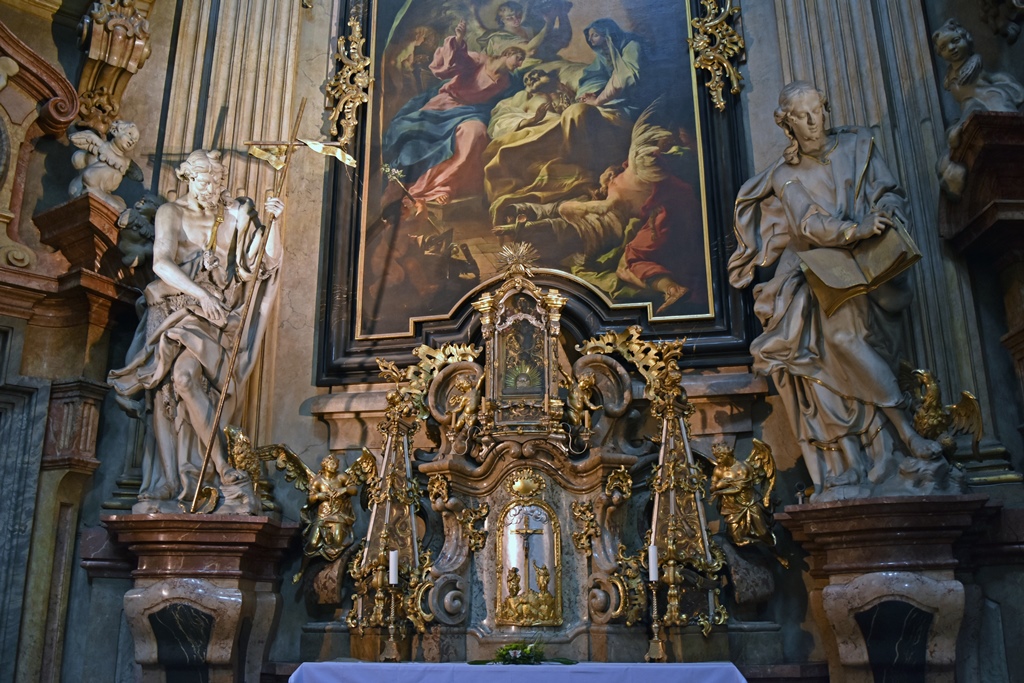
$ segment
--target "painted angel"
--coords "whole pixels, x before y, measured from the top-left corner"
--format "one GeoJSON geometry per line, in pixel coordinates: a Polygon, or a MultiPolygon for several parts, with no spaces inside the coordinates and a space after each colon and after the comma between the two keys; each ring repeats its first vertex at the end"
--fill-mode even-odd
{"type": "Polygon", "coordinates": [[[760,542],[773,547],[777,541],[771,527],[771,494],[775,486],[776,468],[770,446],[754,438],[752,452],[744,462],[736,460],[733,449],[725,444],[717,444],[712,448],[716,463],[711,478],[711,498],[717,502],[718,508],[727,525],[729,538],[737,547],[760,542]]]}
{"type": "Polygon", "coordinates": [[[107,140],[91,130],[85,129],[70,135],[69,139],[79,149],[72,155],[72,164],[79,174],[69,185],[69,194],[73,198],[89,192],[121,211],[126,210],[125,200],[112,194],[119,186],[124,177],[140,182],[144,180],[141,169],[129,156],[139,140],[139,131],[134,123],[118,120],[111,125],[107,140]]]}
{"type": "Polygon", "coordinates": [[[356,518],[351,500],[358,492],[358,486],[377,475],[376,460],[371,452],[364,448],[361,456],[345,472],[339,472],[339,461],[333,453],[322,459],[318,473],[314,472],[295,454],[290,451],[282,452],[277,457],[277,469],[285,470],[287,481],[294,481],[296,488],[307,493],[307,501],[300,512],[300,518],[306,526],[303,532],[304,558],[300,570],[293,578],[293,582],[299,582],[311,558],[320,557],[329,562],[337,560],[352,544],[354,539],[352,528],[356,518]]]}

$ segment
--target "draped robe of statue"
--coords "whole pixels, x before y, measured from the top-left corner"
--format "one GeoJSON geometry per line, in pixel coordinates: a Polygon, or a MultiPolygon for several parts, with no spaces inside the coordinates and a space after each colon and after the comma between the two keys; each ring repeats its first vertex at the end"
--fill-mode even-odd
{"type": "Polygon", "coordinates": [[[798,252],[819,247],[852,246],[849,230],[873,211],[888,211],[905,221],[904,198],[886,164],[878,154],[869,130],[845,129],[834,131],[836,143],[824,162],[802,155],[797,166],[787,165],[783,158],[750,180],[740,189],[735,208],[735,227],[738,246],[729,263],[729,280],[734,287],[747,287],[753,280],[755,267],[777,266],[773,278],[754,287],[755,311],[765,330],[751,345],[755,370],[773,378],[816,485],[821,481],[820,452],[855,446],[859,452],[853,456],[861,479],[875,481],[887,475],[877,471],[891,446],[880,435],[886,420],[880,408],[901,405],[903,398],[895,372],[901,312],[910,304],[910,294],[904,277],[897,277],[868,294],[854,297],[828,317],[815,297],[803,273],[798,252]],[[778,195],[773,186],[774,175],[786,166],[793,179],[778,195]]]}
{"type": "MultiPolygon", "coordinates": [[[[221,428],[239,423],[240,395],[255,364],[278,289],[279,258],[265,257],[259,273],[254,273],[255,249],[261,233],[249,219],[250,200],[238,200],[225,211],[235,218],[220,225],[216,251],[204,254],[207,245],[179,239],[177,266],[192,280],[221,300],[226,316],[218,323],[207,318],[196,300],[158,278],[148,285],[140,302],[143,312],[123,369],[111,371],[108,381],[124,400],[143,395],[145,412],[151,414],[152,423],[143,458],[139,512],[170,511],[159,504],[175,497],[190,502],[207,443],[211,436],[214,412],[222,390],[230,393],[217,430],[213,459],[206,476],[213,478],[219,473],[221,493],[226,493],[224,484],[251,485],[242,473],[226,467],[221,428]],[[234,371],[228,376],[228,362],[235,336],[243,335],[234,371]],[[241,318],[246,298],[252,287],[257,289],[246,321],[241,318]]],[[[233,509],[230,500],[225,511],[253,512],[257,510],[233,509]]]]}

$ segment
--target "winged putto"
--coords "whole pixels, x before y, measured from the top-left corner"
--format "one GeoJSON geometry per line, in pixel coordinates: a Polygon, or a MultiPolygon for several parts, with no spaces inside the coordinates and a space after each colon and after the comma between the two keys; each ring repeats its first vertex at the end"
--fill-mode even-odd
{"type": "Polygon", "coordinates": [[[79,173],[69,186],[69,194],[73,198],[89,192],[122,211],[127,207],[125,201],[114,195],[124,177],[140,182],[144,179],[141,170],[130,156],[139,139],[139,131],[134,123],[118,120],[111,125],[108,140],[91,130],[85,129],[70,135],[69,139],[79,149],[72,155],[72,164],[79,173]]]}
{"type": "Polygon", "coordinates": [[[304,560],[299,572],[293,578],[294,583],[298,581],[312,558],[320,557],[329,562],[337,560],[353,544],[352,526],[356,518],[351,499],[359,491],[358,486],[377,476],[376,460],[371,452],[364,448],[361,456],[345,471],[339,473],[339,462],[334,454],[327,455],[321,462],[319,472],[313,472],[295,453],[286,450],[279,453],[276,462],[277,468],[285,471],[286,480],[294,482],[296,488],[307,493],[307,501],[300,512],[300,517],[305,526],[303,533],[304,560]]]}
{"type": "Polygon", "coordinates": [[[770,446],[754,438],[752,452],[745,461],[738,461],[732,448],[724,444],[716,444],[712,450],[716,462],[711,479],[711,498],[717,502],[719,510],[726,523],[730,540],[738,547],[760,542],[773,547],[777,541],[771,527],[771,495],[774,489],[776,477],[776,468],[770,446]]]}

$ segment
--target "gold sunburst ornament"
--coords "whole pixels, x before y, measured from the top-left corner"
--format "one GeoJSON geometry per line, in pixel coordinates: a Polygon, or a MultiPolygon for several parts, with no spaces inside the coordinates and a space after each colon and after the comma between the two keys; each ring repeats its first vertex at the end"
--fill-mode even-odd
{"type": "Polygon", "coordinates": [[[497,255],[498,266],[503,270],[506,278],[517,276],[533,277],[532,265],[539,259],[539,255],[531,243],[520,242],[504,246],[497,255]]]}
{"type": "Polygon", "coordinates": [[[725,102],[722,95],[724,85],[723,72],[727,75],[731,83],[730,92],[734,95],[738,94],[741,88],[742,76],[730,60],[740,54],[745,46],[743,38],[726,22],[741,11],[738,7],[732,7],[732,0],[727,0],[720,10],[717,0],[701,0],[701,4],[704,9],[704,16],[690,21],[694,31],[688,42],[695,57],[694,67],[709,71],[710,77],[707,83],[715,108],[723,112],[725,108],[725,102]]]}

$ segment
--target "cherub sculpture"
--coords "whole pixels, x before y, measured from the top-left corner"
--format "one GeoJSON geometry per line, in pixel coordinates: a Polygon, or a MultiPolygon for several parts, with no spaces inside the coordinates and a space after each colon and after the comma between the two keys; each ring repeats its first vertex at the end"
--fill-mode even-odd
{"type": "Polygon", "coordinates": [[[978,111],[1017,112],[1024,101],[1024,87],[1010,74],[985,71],[980,55],[975,53],[972,34],[955,19],[950,19],[931,35],[933,44],[938,55],[949,64],[942,84],[960,104],[961,111],[959,119],[947,130],[948,149],[936,164],[942,188],[950,197],[957,198],[963,193],[966,176],[965,166],[952,160],[951,153],[960,146],[962,129],[969,116],[978,111]]]}
{"type": "Polygon", "coordinates": [[[160,197],[147,193],[130,208],[125,209],[118,217],[117,224],[119,229],[117,246],[122,255],[122,264],[135,269],[152,261],[153,246],[155,234],[154,224],[156,211],[165,201],[160,197]]]}
{"type": "Polygon", "coordinates": [[[467,376],[461,376],[456,379],[455,386],[459,393],[452,396],[448,401],[451,406],[449,428],[452,434],[467,433],[476,424],[481,403],[482,386],[486,373],[481,372],[475,384],[467,376]]]}
{"type": "Polygon", "coordinates": [[[566,406],[566,418],[571,427],[589,430],[591,425],[591,418],[590,411],[595,410],[601,407],[593,403],[591,399],[596,383],[596,376],[591,372],[585,372],[574,378],[564,374],[565,380],[562,385],[567,389],[566,406]]]}
{"type": "Polygon", "coordinates": [[[72,155],[72,164],[79,174],[69,185],[69,194],[73,198],[89,192],[122,211],[127,207],[124,200],[112,194],[119,186],[124,177],[140,182],[144,179],[141,170],[129,156],[139,140],[139,132],[134,123],[119,120],[110,125],[109,140],[105,140],[92,130],[86,129],[70,135],[69,139],[79,149],[72,155]]]}
{"type": "Polygon", "coordinates": [[[716,501],[719,510],[726,523],[730,540],[738,547],[758,543],[774,546],[777,541],[771,527],[771,495],[775,486],[776,469],[770,446],[754,438],[752,452],[745,461],[737,461],[733,449],[725,444],[715,444],[712,450],[716,462],[711,479],[711,498],[716,501]]]}
{"type": "Polygon", "coordinates": [[[308,494],[307,502],[300,511],[300,518],[306,526],[303,532],[304,556],[299,572],[293,577],[293,582],[299,582],[311,559],[320,557],[329,562],[337,561],[353,542],[352,526],[356,518],[350,498],[358,493],[358,486],[377,475],[376,460],[371,452],[364,448],[361,456],[344,472],[338,472],[339,463],[336,455],[330,454],[322,460],[318,472],[314,472],[295,454],[287,450],[280,452],[277,458],[277,468],[286,470],[286,479],[295,483],[296,488],[308,494]]]}
{"type": "Polygon", "coordinates": [[[900,388],[911,394],[914,430],[925,438],[937,441],[948,458],[956,452],[955,434],[970,434],[972,438],[972,451],[975,458],[980,459],[979,443],[983,432],[983,425],[980,405],[974,395],[967,391],[961,391],[961,399],[957,404],[943,406],[941,396],[939,382],[932,372],[913,368],[905,362],[900,365],[900,388]]]}

